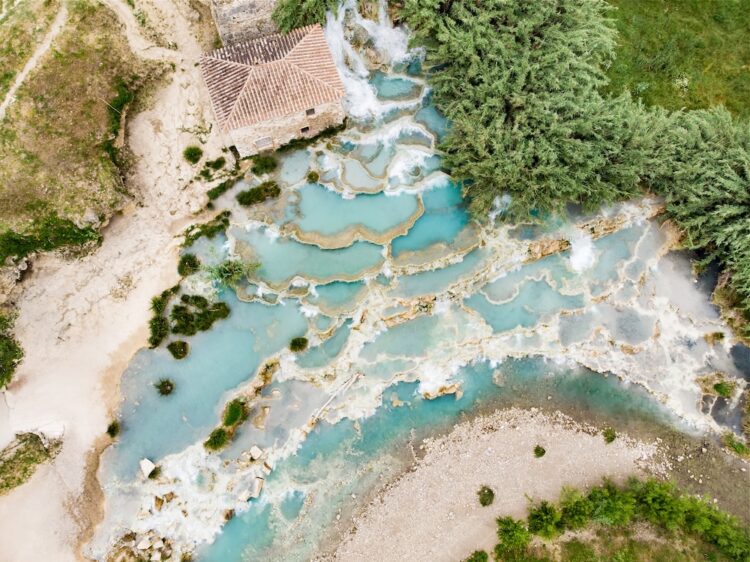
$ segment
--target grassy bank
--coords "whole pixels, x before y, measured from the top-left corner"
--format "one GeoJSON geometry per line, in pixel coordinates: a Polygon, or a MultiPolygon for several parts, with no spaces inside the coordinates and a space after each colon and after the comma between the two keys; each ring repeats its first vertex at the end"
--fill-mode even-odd
{"type": "Polygon", "coordinates": [[[0,232],[11,230],[23,236],[37,229],[39,222],[50,216],[79,222],[83,217],[95,223],[107,216],[122,203],[125,191],[120,168],[128,163],[122,147],[121,126],[137,91],[145,86],[156,70],[153,66],[147,66],[133,56],[120,32],[120,24],[105,6],[86,0],[69,2],[69,21],[47,54],[17,93],[17,99],[10,107],[0,130],[0,150],[3,154],[0,170],[0,232]]]}
{"type": "Polygon", "coordinates": [[[616,58],[606,74],[611,81],[607,91],[617,94],[628,91],[648,105],[656,105],[671,109],[698,109],[723,104],[736,116],[750,117],[750,7],[749,0],[608,0],[616,9],[610,14],[618,31],[616,58]]]}
{"type": "Polygon", "coordinates": [[[40,437],[32,433],[17,435],[16,440],[0,452],[0,496],[27,481],[33,474],[40,464],[52,459],[60,450],[61,442],[55,441],[45,445],[40,437]]]}

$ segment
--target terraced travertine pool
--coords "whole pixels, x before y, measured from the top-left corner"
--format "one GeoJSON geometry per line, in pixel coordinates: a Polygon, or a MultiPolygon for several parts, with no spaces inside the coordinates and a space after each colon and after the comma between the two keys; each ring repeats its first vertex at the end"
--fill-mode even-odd
{"type": "MultiPolygon", "coordinates": [[[[129,530],[142,537],[166,537],[177,547],[195,552],[197,560],[305,560],[313,554],[333,521],[349,515],[369,492],[405,468],[409,440],[449,427],[458,417],[495,407],[546,400],[594,411],[615,420],[652,419],[691,431],[717,429],[712,402],[702,397],[696,378],[718,370],[746,384],[733,360],[730,334],[700,283],[695,283],[685,256],[668,252],[672,243],[656,212],[657,202],[643,200],[605,210],[601,215],[515,227],[495,220],[481,225],[469,218],[457,183],[442,171],[436,144],[449,126],[431,104],[418,53],[406,50],[406,32],[382,22],[364,22],[350,7],[328,21],[327,34],[349,93],[350,126],[336,137],[285,155],[274,177],[284,189],[280,199],[246,211],[234,204],[234,191],[219,198],[216,207],[233,209],[232,224],[224,236],[201,240],[190,249],[207,265],[233,255],[261,263],[254,277],[233,291],[212,286],[201,272],[184,281],[183,288],[228,303],[232,314],[211,330],[188,338],[191,353],[178,362],[163,348],[140,351],[122,377],[121,437],[104,455],[101,471],[106,497],[106,517],[89,549],[99,559],[129,530]],[[209,454],[202,444],[220,420],[225,404],[235,397],[247,398],[251,416],[224,451],[209,454]],[[346,40],[353,28],[365,29],[381,63],[376,67],[346,40]],[[532,260],[543,239],[572,239],[573,248],[532,260]],[[148,480],[140,475],[139,460],[146,458],[161,466],[161,477],[148,480]],[[166,376],[176,381],[176,392],[165,398],[154,392],[153,383],[166,376]],[[312,347],[296,355],[287,348],[290,339],[307,336],[312,347]],[[585,225],[616,225],[594,241],[585,225]],[[718,331],[728,336],[712,345],[703,336],[718,331]],[[264,450],[261,460],[252,460],[248,452],[254,445],[264,450]],[[265,478],[261,494],[251,498],[258,477],[265,478]],[[318,173],[319,181],[307,181],[310,170],[318,173]],[[153,498],[171,498],[156,507],[153,498]]],[[[732,424],[736,401],[722,404],[721,422],[732,424]]]]}

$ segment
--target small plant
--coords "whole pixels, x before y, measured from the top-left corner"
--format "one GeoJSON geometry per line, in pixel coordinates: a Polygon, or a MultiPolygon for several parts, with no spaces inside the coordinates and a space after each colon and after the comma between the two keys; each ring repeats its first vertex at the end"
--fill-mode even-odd
{"type": "Polygon", "coordinates": [[[604,439],[607,444],[611,443],[616,439],[617,435],[615,430],[611,427],[605,427],[602,433],[604,439]]]}
{"type": "Polygon", "coordinates": [[[216,159],[211,161],[206,162],[206,167],[216,171],[220,170],[224,167],[226,163],[226,159],[222,156],[221,156],[216,159]]]}
{"type": "Polygon", "coordinates": [[[162,470],[160,466],[155,466],[153,470],[148,474],[148,478],[152,480],[158,479],[162,472],[162,470]]]}
{"type": "Polygon", "coordinates": [[[704,335],[704,338],[707,343],[712,346],[719,342],[723,341],[726,335],[722,332],[712,332],[704,335]]]}
{"type": "Polygon", "coordinates": [[[315,171],[310,171],[307,175],[307,179],[308,183],[317,183],[319,180],[319,173],[315,171]]]}
{"type": "Polygon", "coordinates": [[[257,155],[253,157],[253,164],[251,168],[252,173],[256,175],[261,175],[269,173],[277,169],[278,163],[275,157],[268,155],[257,155]]]}
{"type": "Polygon", "coordinates": [[[229,435],[227,431],[223,428],[217,428],[212,431],[208,439],[204,443],[205,448],[212,450],[218,450],[222,448],[227,444],[229,439],[229,435]]]}
{"type": "Polygon", "coordinates": [[[208,190],[207,194],[210,201],[212,201],[216,199],[225,193],[230,189],[236,184],[236,178],[232,178],[222,182],[214,187],[208,190]]]}
{"type": "Polygon", "coordinates": [[[110,438],[114,439],[119,435],[121,428],[119,421],[113,420],[107,427],[106,432],[110,438]]]}
{"type": "Polygon", "coordinates": [[[533,533],[548,539],[552,538],[558,534],[561,515],[556,506],[546,501],[543,501],[539,504],[531,508],[527,519],[529,532],[533,533]]]}
{"type": "Polygon", "coordinates": [[[499,542],[495,548],[495,557],[499,560],[512,560],[521,559],[521,557],[526,551],[531,540],[531,536],[525,524],[521,521],[516,520],[511,517],[502,517],[497,519],[497,535],[499,542]]]}
{"type": "Polygon", "coordinates": [[[204,151],[198,146],[192,145],[185,148],[183,152],[183,156],[186,161],[193,165],[198,163],[202,157],[204,151]]]}
{"type": "Polygon", "coordinates": [[[495,495],[493,490],[489,486],[484,485],[479,489],[477,493],[480,505],[484,507],[491,505],[493,503],[495,495]]]}
{"type": "Polygon", "coordinates": [[[713,389],[719,396],[727,399],[731,397],[734,391],[734,384],[730,382],[726,381],[721,381],[713,385],[713,389]]]}
{"type": "Polygon", "coordinates": [[[539,445],[536,445],[533,452],[534,452],[534,456],[537,458],[541,458],[542,457],[546,454],[546,449],[539,445]]]}
{"type": "Polygon", "coordinates": [[[178,265],[178,274],[183,277],[191,275],[198,272],[201,266],[201,263],[198,257],[191,253],[186,253],[181,256],[178,265]]]}
{"type": "Polygon", "coordinates": [[[225,409],[223,417],[223,425],[226,427],[234,427],[246,419],[248,414],[246,402],[238,397],[228,403],[225,409]]]}
{"type": "Polygon", "coordinates": [[[186,342],[181,340],[177,340],[168,344],[167,348],[175,359],[179,360],[184,358],[188,355],[189,351],[189,344],[186,342]]]}
{"type": "Polygon", "coordinates": [[[746,457],[750,456],[750,447],[741,440],[737,438],[737,436],[730,432],[727,432],[722,438],[722,442],[726,447],[730,449],[739,456],[746,457]]]}
{"type": "Polygon", "coordinates": [[[175,387],[175,383],[170,379],[166,378],[162,378],[156,383],[154,385],[160,395],[164,396],[168,396],[173,392],[175,387]]]}
{"type": "Polygon", "coordinates": [[[237,259],[228,259],[213,267],[209,268],[209,273],[215,282],[221,285],[232,287],[236,285],[244,278],[251,276],[254,271],[261,265],[257,263],[247,263],[237,259]]]}
{"type": "Polygon", "coordinates": [[[211,220],[205,223],[191,226],[184,233],[185,239],[183,243],[183,247],[189,247],[197,240],[204,236],[210,239],[218,234],[226,231],[230,224],[229,218],[232,212],[224,210],[211,220]]]}
{"type": "Polygon", "coordinates": [[[468,558],[466,558],[464,562],[488,562],[489,558],[488,553],[482,550],[477,550],[472,553],[468,558]]]}
{"type": "Polygon", "coordinates": [[[289,345],[289,349],[294,352],[301,352],[307,349],[308,345],[308,339],[304,337],[296,337],[291,340],[289,345]]]}
{"type": "Polygon", "coordinates": [[[251,189],[239,192],[236,196],[237,202],[244,206],[249,206],[263,202],[268,199],[277,197],[280,195],[281,191],[277,183],[273,181],[266,181],[251,189]]]}

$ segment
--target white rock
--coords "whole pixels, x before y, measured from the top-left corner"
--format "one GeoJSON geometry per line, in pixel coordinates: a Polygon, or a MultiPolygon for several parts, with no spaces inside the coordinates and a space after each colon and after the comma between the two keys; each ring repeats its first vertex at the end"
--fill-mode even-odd
{"type": "Polygon", "coordinates": [[[164,543],[161,539],[154,543],[153,547],[156,549],[160,549],[164,547],[164,543]]]}
{"type": "Polygon", "coordinates": [[[254,445],[255,446],[252,446],[249,452],[252,460],[257,460],[262,456],[263,452],[259,447],[254,445]]]}
{"type": "Polygon", "coordinates": [[[150,548],[151,544],[150,540],[147,538],[145,538],[140,541],[136,547],[136,549],[141,550],[146,550],[150,548]]]}
{"type": "Polygon", "coordinates": [[[251,493],[251,498],[258,498],[263,488],[264,483],[264,479],[259,477],[255,477],[253,484],[253,489],[251,493]]]}
{"type": "Polygon", "coordinates": [[[145,458],[140,461],[139,466],[144,478],[148,478],[149,474],[156,468],[156,465],[148,459],[145,458]]]}

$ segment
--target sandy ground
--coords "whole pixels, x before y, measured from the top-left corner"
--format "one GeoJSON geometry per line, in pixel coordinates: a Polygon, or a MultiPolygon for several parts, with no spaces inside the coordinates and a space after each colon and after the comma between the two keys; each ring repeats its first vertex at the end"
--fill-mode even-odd
{"type": "MultiPolygon", "coordinates": [[[[0,408],[0,436],[7,440],[14,432],[64,428],[64,447],[54,463],[41,467],[29,482],[0,498],[0,560],[16,562],[47,560],[58,562],[81,559],[77,543],[91,532],[101,510],[101,496],[94,475],[100,450],[108,441],[102,435],[119,401],[118,382],[125,365],[146,340],[150,298],[177,281],[176,256],[182,230],[195,219],[193,215],[202,205],[204,187],[188,183],[196,171],[183,161],[181,149],[196,141],[195,134],[184,131],[210,123],[211,117],[196,62],[201,50],[190,33],[188,7],[161,0],[151,8],[161,13],[165,38],[177,45],[176,51],[151,46],[139,33],[130,11],[122,0],[104,0],[121,19],[131,47],[138,56],[175,62],[176,69],[155,96],[150,109],[136,116],[128,126],[128,143],[139,159],[130,189],[140,189],[138,203],[111,221],[105,231],[102,247],[90,256],[71,262],[52,255],[38,258],[19,298],[16,332],[26,354],[0,408]]],[[[203,148],[209,158],[219,156],[222,141],[210,133],[203,148]]]]}
{"type": "Polygon", "coordinates": [[[496,517],[506,515],[526,517],[529,500],[557,500],[563,485],[583,488],[598,484],[606,476],[618,481],[647,469],[661,473],[656,445],[633,441],[622,436],[607,446],[600,434],[575,422],[561,414],[553,415],[513,408],[457,425],[450,434],[424,443],[425,455],[414,468],[377,497],[355,521],[352,532],[344,539],[332,559],[351,562],[377,559],[381,561],[454,561],[463,559],[476,549],[492,550],[496,541],[496,517]],[[495,501],[490,507],[480,507],[476,492],[483,484],[495,490],[495,501]],[[548,451],[542,458],[535,458],[532,451],[538,443],[548,451]]]}

